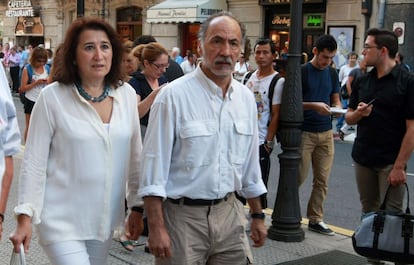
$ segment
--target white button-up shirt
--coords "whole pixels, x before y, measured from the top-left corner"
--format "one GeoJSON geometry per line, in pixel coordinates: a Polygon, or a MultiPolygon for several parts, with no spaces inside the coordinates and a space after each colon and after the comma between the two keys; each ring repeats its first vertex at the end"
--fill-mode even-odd
{"type": "MultiPolygon", "coordinates": [[[[19,152],[20,148],[21,140],[15,106],[11,95],[8,82],[3,66],[0,65],[0,183],[2,183],[2,180],[5,169],[5,163],[4,156],[12,156],[19,152]]],[[[0,194],[1,192],[1,184],[0,186],[0,194]]]]}
{"type": "Polygon", "coordinates": [[[143,205],[137,195],[142,144],[140,133],[136,94],[132,87],[126,83],[116,89],[112,89],[109,96],[113,97],[113,108],[109,126],[105,125],[96,111],[85,99],[80,96],[74,85],[67,86],[56,82],[43,89],[33,109],[26,147],[22,164],[19,186],[18,205],[15,209],[16,214],[28,214],[37,226],[40,240],[45,243],[69,240],[107,240],[111,235],[111,231],[124,219],[124,203],[126,188],[128,205],[143,205]]]}
{"type": "Polygon", "coordinates": [[[161,90],[153,103],[143,149],[142,175],[139,196],[156,196],[174,198],[188,197],[195,199],[213,199],[222,198],[229,192],[239,191],[245,198],[254,198],[266,192],[261,175],[259,161],[257,122],[257,111],[253,94],[244,86],[233,80],[224,99],[222,89],[206,77],[199,66],[195,71],[171,83],[161,90]]]}

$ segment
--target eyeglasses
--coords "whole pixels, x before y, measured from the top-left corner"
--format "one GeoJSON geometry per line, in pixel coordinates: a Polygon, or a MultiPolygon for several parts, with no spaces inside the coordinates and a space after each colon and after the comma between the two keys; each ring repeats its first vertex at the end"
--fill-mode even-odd
{"type": "Polygon", "coordinates": [[[363,50],[364,49],[368,49],[377,48],[378,50],[378,46],[371,46],[367,44],[364,44],[363,50]]]}
{"type": "Polygon", "coordinates": [[[150,63],[153,65],[159,70],[162,69],[167,69],[169,66],[168,62],[167,64],[162,64],[150,63]]]}
{"type": "Polygon", "coordinates": [[[46,63],[46,60],[43,60],[39,59],[37,60],[36,61],[36,62],[41,63],[46,63]]]}

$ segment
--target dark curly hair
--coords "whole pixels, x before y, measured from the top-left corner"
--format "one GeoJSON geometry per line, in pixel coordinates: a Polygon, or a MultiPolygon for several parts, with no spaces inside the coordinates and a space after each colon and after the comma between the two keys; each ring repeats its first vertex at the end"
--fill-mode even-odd
{"type": "Polygon", "coordinates": [[[124,51],[120,37],[110,24],[99,18],[92,18],[80,17],[71,24],[66,33],[65,39],[60,48],[59,54],[54,61],[54,80],[66,84],[70,84],[76,81],[80,80],[79,71],[77,66],[74,62],[74,57],[76,54],[76,50],[79,43],[79,37],[82,32],[86,30],[101,30],[106,33],[111,43],[113,53],[111,69],[105,77],[105,83],[109,84],[111,87],[115,88],[122,84],[125,76],[122,66],[123,51],[124,51]]]}

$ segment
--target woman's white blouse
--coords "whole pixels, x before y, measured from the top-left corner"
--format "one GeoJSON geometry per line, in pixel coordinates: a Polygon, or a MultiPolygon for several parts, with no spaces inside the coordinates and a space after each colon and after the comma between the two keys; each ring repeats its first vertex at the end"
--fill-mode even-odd
{"type": "Polygon", "coordinates": [[[26,214],[32,217],[32,222],[37,225],[40,240],[45,243],[69,240],[107,240],[111,235],[111,231],[124,219],[124,199],[127,195],[128,206],[142,205],[142,201],[137,194],[139,179],[139,171],[142,145],[140,133],[136,94],[133,88],[126,83],[116,89],[112,89],[109,96],[113,97],[113,107],[110,122],[106,128],[95,109],[79,94],[74,85],[65,85],[55,82],[43,89],[33,109],[19,182],[18,206],[14,209],[16,214],[26,214]]]}

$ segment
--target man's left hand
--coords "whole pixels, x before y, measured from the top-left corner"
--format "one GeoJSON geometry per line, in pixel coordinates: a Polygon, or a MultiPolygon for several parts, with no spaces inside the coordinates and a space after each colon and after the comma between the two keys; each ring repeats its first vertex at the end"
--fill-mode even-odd
{"type": "Polygon", "coordinates": [[[264,223],[264,220],[258,219],[252,219],[251,226],[251,232],[250,236],[254,243],[253,242],[253,247],[260,247],[264,245],[267,235],[267,230],[264,223]]]}
{"type": "Polygon", "coordinates": [[[388,177],[388,182],[393,186],[395,186],[403,184],[406,182],[406,173],[404,169],[399,169],[393,168],[390,173],[388,177]]]}

